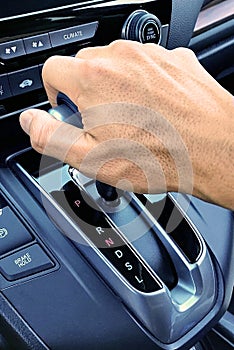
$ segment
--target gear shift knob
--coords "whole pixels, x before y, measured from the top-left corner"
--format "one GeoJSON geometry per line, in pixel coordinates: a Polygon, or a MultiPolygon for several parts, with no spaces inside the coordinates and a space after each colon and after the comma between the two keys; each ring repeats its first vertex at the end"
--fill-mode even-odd
{"type": "MultiPolygon", "coordinates": [[[[83,128],[82,119],[77,107],[67,96],[60,92],[57,97],[57,102],[58,106],[49,110],[49,112],[54,118],[68,123],[79,128],[83,128]]],[[[118,205],[119,198],[122,194],[123,191],[119,190],[112,186],[106,184],[96,180],[96,187],[99,194],[106,204],[114,205],[118,205]]]]}

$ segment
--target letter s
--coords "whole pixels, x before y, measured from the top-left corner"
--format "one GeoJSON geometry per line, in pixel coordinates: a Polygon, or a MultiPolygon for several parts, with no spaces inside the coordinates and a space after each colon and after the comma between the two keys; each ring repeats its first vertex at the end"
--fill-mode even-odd
{"type": "Polygon", "coordinates": [[[133,266],[128,262],[126,262],[125,265],[129,271],[133,269],[133,266]]]}

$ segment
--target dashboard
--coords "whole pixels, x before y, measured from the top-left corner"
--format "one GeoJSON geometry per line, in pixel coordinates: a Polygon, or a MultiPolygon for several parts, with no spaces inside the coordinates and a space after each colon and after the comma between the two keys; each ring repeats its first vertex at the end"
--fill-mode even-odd
{"type": "MultiPolygon", "coordinates": [[[[144,43],[150,42],[171,49],[182,46],[191,48],[207,71],[228,90],[233,94],[234,13],[233,0],[218,1],[188,0],[138,0],[88,1],[54,0],[43,1],[10,0],[2,7],[0,15],[0,243],[0,315],[1,323],[0,350],[45,349],[118,350],[129,347],[136,349],[202,349],[207,350],[232,349],[234,345],[234,318],[232,293],[233,289],[234,239],[233,212],[182,194],[171,193],[160,196],[125,193],[118,199],[115,190],[82,175],[77,170],[50,157],[42,157],[32,149],[28,138],[20,128],[18,115],[28,107],[50,110],[41,75],[44,62],[52,55],[74,56],[83,47],[106,45],[117,39],[135,40],[144,43]],[[172,213],[178,222],[177,227],[167,230],[172,213]]],[[[57,98],[62,108],[56,111],[66,117],[74,114],[79,117],[78,109],[62,94],[57,98]]]]}

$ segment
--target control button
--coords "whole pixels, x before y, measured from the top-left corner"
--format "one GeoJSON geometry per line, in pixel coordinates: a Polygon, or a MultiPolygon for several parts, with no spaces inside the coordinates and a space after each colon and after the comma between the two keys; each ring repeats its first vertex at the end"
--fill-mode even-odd
{"type": "Polygon", "coordinates": [[[55,47],[68,44],[75,42],[81,41],[93,38],[97,29],[98,23],[99,22],[94,22],[86,24],[72,27],[65,29],[54,31],[49,33],[50,38],[52,46],[53,47],[55,47]]]}
{"type": "Polygon", "coordinates": [[[160,285],[158,284],[157,280],[146,266],[134,251],[130,244],[125,241],[114,226],[110,222],[103,212],[101,212],[94,202],[91,203],[89,198],[85,192],[81,193],[77,186],[72,181],[65,185],[67,190],[63,191],[55,191],[51,193],[60,205],[77,224],[96,247],[113,265],[126,279],[133,287],[142,292],[148,293],[156,291],[160,289],[160,285]]]}
{"type": "Polygon", "coordinates": [[[123,26],[122,33],[122,38],[129,40],[138,41],[142,43],[154,43],[158,44],[161,39],[161,23],[159,19],[155,15],[148,12],[144,10],[136,10],[128,17],[123,26]]]}
{"type": "Polygon", "coordinates": [[[40,272],[49,268],[53,267],[53,264],[49,258],[41,248],[38,244],[33,244],[35,245],[30,246],[0,260],[0,270],[3,275],[9,280],[15,280],[36,273],[40,272]]]}
{"type": "Polygon", "coordinates": [[[141,38],[143,43],[152,43],[159,42],[160,35],[158,23],[152,20],[151,22],[150,20],[146,22],[142,29],[142,31],[141,38]]]}
{"type": "Polygon", "coordinates": [[[7,74],[3,74],[5,75],[0,75],[0,100],[5,99],[12,96],[12,95],[7,74]]]}
{"type": "Polygon", "coordinates": [[[34,66],[34,67],[14,72],[8,74],[10,85],[13,95],[18,95],[31,91],[41,88],[42,86],[39,70],[38,66],[34,66]]]}
{"type": "Polygon", "coordinates": [[[13,212],[8,206],[0,209],[0,255],[4,254],[29,242],[33,239],[26,229],[13,212]]]}
{"type": "Polygon", "coordinates": [[[19,40],[17,40],[5,43],[0,44],[0,58],[4,60],[15,58],[22,56],[26,54],[25,51],[22,38],[21,40],[20,38],[19,40]]]}
{"type": "Polygon", "coordinates": [[[28,54],[36,53],[40,51],[46,50],[51,48],[51,46],[48,34],[41,34],[43,35],[39,35],[30,37],[23,39],[26,52],[28,54]]]}

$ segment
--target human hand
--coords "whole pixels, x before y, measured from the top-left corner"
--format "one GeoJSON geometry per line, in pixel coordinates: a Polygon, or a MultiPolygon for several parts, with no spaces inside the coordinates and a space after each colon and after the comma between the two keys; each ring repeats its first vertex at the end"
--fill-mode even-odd
{"type": "Polygon", "coordinates": [[[51,104],[55,107],[58,90],[65,93],[78,107],[82,115],[84,130],[57,121],[44,111],[30,110],[23,113],[20,120],[23,128],[30,135],[32,146],[38,151],[58,158],[79,169],[88,176],[121,188],[144,193],[148,192],[155,193],[169,191],[179,191],[193,194],[201,198],[230,208],[234,206],[233,169],[233,138],[234,128],[231,113],[233,106],[232,96],[223,89],[201,66],[193,53],[189,50],[181,48],[170,51],[153,44],[144,44],[128,41],[116,41],[108,46],[84,49],[80,50],[75,58],[55,56],[46,61],[43,71],[44,84],[51,104]]]}

